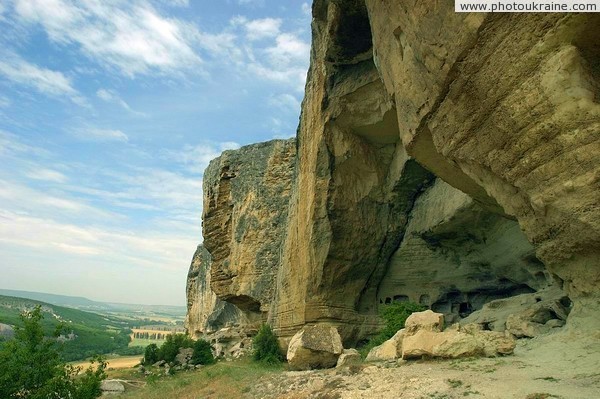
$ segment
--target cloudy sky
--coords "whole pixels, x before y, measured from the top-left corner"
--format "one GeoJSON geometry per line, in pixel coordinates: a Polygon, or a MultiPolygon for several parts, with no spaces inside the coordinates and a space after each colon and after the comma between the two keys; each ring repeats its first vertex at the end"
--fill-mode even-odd
{"type": "Polygon", "coordinates": [[[185,301],[185,276],[196,245],[201,243],[202,173],[208,162],[222,151],[255,142],[293,136],[297,125],[309,57],[310,7],[306,1],[237,0],[0,0],[0,288],[29,290],[82,296],[101,301],[183,305],[185,301]]]}

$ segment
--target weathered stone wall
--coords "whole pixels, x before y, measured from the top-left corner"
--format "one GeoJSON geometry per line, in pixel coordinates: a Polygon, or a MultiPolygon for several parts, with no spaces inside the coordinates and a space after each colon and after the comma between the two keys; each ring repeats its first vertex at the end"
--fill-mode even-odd
{"type": "Polygon", "coordinates": [[[248,318],[238,308],[231,304],[219,299],[210,287],[210,272],[211,260],[210,253],[205,249],[203,245],[199,245],[194,255],[188,272],[186,289],[187,303],[187,312],[185,324],[189,334],[195,337],[212,332],[224,327],[249,324],[248,318]]]}
{"type": "Polygon", "coordinates": [[[424,2],[367,0],[376,64],[389,95],[394,96],[402,141],[409,154],[435,174],[489,207],[499,204],[505,213],[517,219],[526,236],[536,249],[538,256],[575,301],[574,317],[587,306],[597,306],[600,283],[600,135],[600,74],[600,14],[454,14],[452,2],[440,1],[424,2]]]}
{"type": "Polygon", "coordinates": [[[244,312],[260,315],[268,311],[274,295],[275,281],[287,217],[288,202],[293,175],[296,148],[293,140],[277,140],[243,147],[234,151],[226,151],[218,158],[210,162],[205,172],[203,186],[204,190],[203,227],[204,245],[212,257],[210,286],[219,298],[235,305],[244,312]]]}
{"type": "Polygon", "coordinates": [[[491,300],[542,289],[556,281],[574,301],[569,325],[592,327],[588,321],[600,307],[600,37],[600,15],[589,14],[457,14],[449,1],[315,0],[313,10],[311,60],[297,141],[255,145],[225,153],[209,165],[205,177],[204,243],[212,256],[211,287],[218,297],[270,322],[284,341],[309,322],[336,325],[346,344],[354,342],[376,331],[378,306],[396,300],[416,300],[454,317],[464,316],[491,300]]]}

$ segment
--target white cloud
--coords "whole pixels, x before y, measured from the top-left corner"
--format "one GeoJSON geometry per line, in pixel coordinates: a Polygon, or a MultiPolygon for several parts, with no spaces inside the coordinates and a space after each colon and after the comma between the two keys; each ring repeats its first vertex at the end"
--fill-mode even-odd
{"type": "Polygon", "coordinates": [[[3,221],[0,225],[0,242],[7,243],[22,247],[35,249],[43,252],[60,252],[77,256],[83,256],[102,257],[104,261],[116,261],[122,265],[134,266],[167,270],[180,270],[181,265],[189,262],[188,256],[190,251],[197,243],[194,237],[186,237],[182,235],[172,235],[172,232],[159,233],[153,232],[133,232],[124,230],[93,227],[62,222],[47,218],[24,215],[0,209],[0,217],[3,221]]]}
{"type": "Polygon", "coordinates": [[[28,144],[23,142],[19,137],[11,133],[1,130],[0,131],[0,156],[10,155],[11,156],[18,156],[19,154],[34,155],[46,155],[47,151],[42,148],[34,146],[28,144]]]}
{"type": "Polygon", "coordinates": [[[269,104],[271,105],[287,111],[298,112],[300,111],[301,104],[299,100],[294,96],[287,93],[283,93],[278,95],[269,97],[269,104]]]}
{"type": "Polygon", "coordinates": [[[241,146],[234,142],[223,142],[221,143],[206,143],[195,145],[186,145],[180,150],[166,152],[166,158],[184,165],[191,173],[202,174],[211,160],[220,156],[223,151],[237,149],[241,146]]]}
{"type": "Polygon", "coordinates": [[[13,54],[2,53],[3,60],[0,60],[0,75],[13,82],[21,85],[31,87],[44,94],[52,96],[64,96],[68,97],[74,102],[80,105],[86,105],[85,100],[72,85],[71,80],[62,73],[48,69],[32,64],[13,54]]]}
{"type": "Polygon", "coordinates": [[[23,184],[7,180],[0,179],[0,208],[23,214],[45,215],[68,218],[85,216],[89,220],[104,220],[107,218],[115,219],[120,217],[114,213],[93,207],[84,201],[67,197],[63,194],[59,193],[55,194],[50,194],[44,191],[30,188],[23,184]]]}
{"type": "Polygon", "coordinates": [[[84,127],[80,128],[77,128],[70,131],[71,135],[82,140],[104,142],[108,141],[127,142],[128,140],[128,136],[120,130],[107,129],[103,129],[92,127],[84,127]]]}
{"type": "Polygon", "coordinates": [[[4,96],[0,96],[0,108],[6,108],[10,106],[12,102],[11,102],[9,98],[4,96]]]}
{"type": "Polygon", "coordinates": [[[309,3],[305,2],[306,3],[303,3],[301,7],[302,11],[304,14],[310,16],[312,13],[312,11],[311,7],[309,3]]]}
{"type": "Polygon", "coordinates": [[[136,111],[131,108],[128,103],[123,100],[114,90],[106,89],[99,89],[96,93],[97,97],[108,103],[113,103],[118,105],[124,109],[136,115],[145,116],[145,114],[141,112],[136,111]]]}
{"type": "Polygon", "coordinates": [[[246,6],[252,6],[256,7],[263,6],[265,5],[265,1],[263,0],[238,0],[238,4],[246,6]]]}
{"type": "Polygon", "coordinates": [[[40,168],[42,169],[33,169],[26,173],[26,176],[32,179],[58,183],[63,183],[67,181],[67,177],[63,174],[57,171],[50,169],[40,168]]]}
{"type": "Polygon", "coordinates": [[[79,45],[86,54],[103,64],[115,67],[128,76],[155,71],[170,72],[197,66],[202,62],[192,48],[191,40],[198,33],[194,27],[179,20],[161,16],[148,1],[134,1],[116,0],[111,2],[62,0],[17,0],[15,8],[18,15],[23,21],[40,24],[46,31],[52,41],[79,45]]]}
{"type": "Polygon", "coordinates": [[[280,28],[282,24],[282,19],[266,18],[261,19],[257,19],[244,22],[244,27],[246,31],[246,37],[250,40],[258,40],[268,38],[276,37],[280,32],[280,28]]]}
{"type": "Polygon", "coordinates": [[[302,61],[307,60],[310,52],[310,48],[309,44],[304,42],[295,35],[288,33],[277,36],[276,41],[276,45],[267,49],[266,51],[274,65],[288,65],[296,61],[302,61]]]}

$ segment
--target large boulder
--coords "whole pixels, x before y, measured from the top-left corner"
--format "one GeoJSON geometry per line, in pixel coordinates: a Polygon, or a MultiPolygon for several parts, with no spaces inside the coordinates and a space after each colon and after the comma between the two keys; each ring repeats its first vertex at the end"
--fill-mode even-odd
{"type": "Polygon", "coordinates": [[[455,358],[478,356],[486,356],[490,357],[511,354],[515,347],[515,340],[510,336],[500,332],[484,331],[479,324],[470,324],[463,326],[456,324],[442,332],[443,323],[442,314],[426,311],[412,314],[406,321],[406,330],[401,345],[402,359],[409,359],[424,357],[455,358]]]}
{"type": "Polygon", "coordinates": [[[409,335],[421,330],[436,332],[441,332],[444,327],[444,314],[434,312],[430,310],[424,310],[426,311],[412,313],[406,320],[405,325],[406,330],[409,335]]]}
{"type": "Polygon", "coordinates": [[[321,368],[329,368],[334,367],[343,351],[343,347],[341,338],[336,328],[322,325],[315,325],[313,326],[306,326],[292,337],[288,347],[287,358],[289,364],[291,368],[299,370],[305,370],[321,368]]]}
{"type": "Polygon", "coordinates": [[[571,309],[571,302],[561,289],[557,287],[551,287],[535,293],[518,295],[510,298],[496,300],[488,303],[480,310],[462,320],[460,324],[477,324],[490,330],[502,332],[507,331],[514,336],[519,338],[526,337],[534,337],[547,332],[553,328],[563,326],[571,309]]]}
{"type": "Polygon", "coordinates": [[[366,361],[380,361],[393,360],[402,357],[402,351],[403,341],[405,333],[405,329],[401,329],[391,338],[382,344],[371,349],[366,357],[366,361]]]}

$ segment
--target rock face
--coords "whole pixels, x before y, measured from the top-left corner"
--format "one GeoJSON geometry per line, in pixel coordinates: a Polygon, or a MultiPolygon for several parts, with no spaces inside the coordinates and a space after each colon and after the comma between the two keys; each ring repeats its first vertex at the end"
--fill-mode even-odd
{"type": "Polygon", "coordinates": [[[210,162],[205,172],[203,185],[204,195],[203,227],[204,245],[212,257],[210,286],[219,298],[235,305],[246,313],[262,314],[268,310],[274,296],[275,280],[287,216],[287,210],[296,152],[295,140],[276,140],[269,142],[247,146],[235,151],[226,151],[218,158],[210,162]]]}
{"type": "Polygon", "coordinates": [[[306,326],[295,334],[290,341],[287,354],[288,365],[292,368],[298,370],[305,370],[321,368],[330,368],[336,366],[338,359],[343,352],[343,348],[341,338],[336,328],[322,325],[317,325],[313,326],[306,326]]]}
{"type": "Polygon", "coordinates": [[[279,263],[279,255],[287,213],[287,207],[295,157],[295,140],[276,140],[271,142],[248,146],[235,151],[227,151],[211,162],[204,175],[204,209],[203,222],[204,244],[199,246],[194,256],[187,278],[187,290],[188,308],[186,324],[189,333],[197,337],[202,334],[214,332],[224,327],[259,324],[273,297],[274,279],[279,263]]]}
{"type": "Polygon", "coordinates": [[[219,299],[210,287],[210,268],[211,262],[210,253],[205,249],[203,245],[199,245],[195,253],[188,273],[186,290],[187,298],[187,305],[186,326],[188,333],[195,337],[205,334],[213,332],[221,328],[234,325],[246,324],[248,321],[244,314],[236,306],[219,299]]]}
{"type": "MultiPolygon", "coordinates": [[[[237,306],[243,316],[214,316],[223,323],[269,322],[284,345],[306,325],[322,323],[336,327],[347,346],[371,335],[379,327],[378,309],[389,302],[411,300],[444,314],[446,322],[458,321],[491,302],[517,295],[531,295],[556,283],[569,299],[558,300],[563,308],[538,306],[477,324],[495,331],[497,323],[526,337],[560,325],[569,313],[567,325],[579,329],[600,329],[600,320],[595,316],[600,307],[600,118],[600,14],[455,14],[452,1],[314,0],[311,59],[297,141],[275,141],[226,152],[209,165],[204,178],[204,244],[212,260],[189,281],[189,325],[203,325],[219,307],[206,289],[209,285],[218,299],[237,306]]],[[[500,336],[479,333],[475,350],[490,353],[487,344],[500,336]]],[[[444,331],[448,342],[473,342],[465,331],[444,331]]],[[[455,357],[441,344],[435,347],[455,357]]]]}

